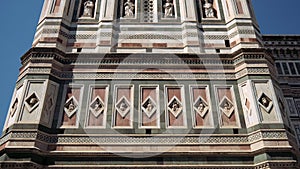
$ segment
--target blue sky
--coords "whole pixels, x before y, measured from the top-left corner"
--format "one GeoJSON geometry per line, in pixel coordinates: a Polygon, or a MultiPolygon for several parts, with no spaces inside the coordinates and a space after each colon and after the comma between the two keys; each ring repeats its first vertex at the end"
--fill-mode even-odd
{"type": "MultiPolygon", "coordinates": [[[[30,49],[34,35],[39,16],[42,6],[43,0],[1,0],[0,5],[0,16],[1,20],[0,33],[0,50],[1,48],[0,75],[1,80],[0,83],[0,130],[2,129],[13,92],[17,78],[20,65],[20,58],[26,51],[30,49]]],[[[263,34],[300,34],[300,12],[299,8],[300,4],[300,0],[252,0],[254,5],[256,16],[263,34]]]]}

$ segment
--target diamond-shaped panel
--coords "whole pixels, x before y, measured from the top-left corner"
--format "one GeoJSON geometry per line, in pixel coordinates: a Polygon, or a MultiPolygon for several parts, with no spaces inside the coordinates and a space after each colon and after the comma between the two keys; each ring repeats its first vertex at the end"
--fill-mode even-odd
{"type": "Polygon", "coordinates": [[[17,97],[13,104],[10,110],[10,114],[12,118],[13,117],[17,109],[18,104],[18,100],[17,97]]]}
{"type": "Polygon", "coordinates": [[[203,118],[204,118],[207,113],[209,109],[207,102],[200,96],[196,99],[196,100],[193,105],[194,110],[203,118]]]}
{"type": "Polygon", "coordinates": [[[170,101],[168,104],[168,109],[175,117],[176,118],[180,115],[183,109],[182,104],[176,96],[174,96],[170,101]]]}
{"type": "Polygon", "coordinates": [[[39,98],[38,98],[36,93],[34,92],[25,99],[25,105],[29,112],[32,112],[39,104],[39,98]]]}
{"type": "Polygon", "coordinates": [[[219,106],[222,112],[229,118],[230,118],[234,111],[234,106],[232,102],[225,96],[225,98],[224,96],[219,105],[219,106]]]}
{"type": "Polygon", "coordinates": [[[271,99],[264,93],[262,93],[259,98],[258,101],[262,108],[268,113],[272,110],[273,104],[271,99]]]}
{"type": "Polygon", "coordinates": [[[123,119],[124,117],[125,119],[125,116],[129,113],[130,109],[130,102],[126,99],[127,98],[123,96],[117,103],[116,105],[116,109],[123,119]]]}
{"type": "Polygon", "coordinates": [[[147,118],[151,118],[151,117],[155,112],[157,108],[155,101],[149,96],[149,98],[148,96],[142,104],[142,109],[144,113],[145,111],[145,114],[149,117],[147,118]]]}
{"type": "Polygon", "coordinates": [[[92,113],[93,113],[95,117],[97,117],[101,114],[103,113],[104,109],[105,108],[104,103],[100,97],[98,95],[91,103],[89,108],[92,113]]]}
{"type": "Polygon", "coordinates": [[[69,98],[66,102],[64,106],[64,110],[67,115],[69,118],[75,114],[75,113],[78,109],[78,102],[74,96],[73,96],[69,98]]]}

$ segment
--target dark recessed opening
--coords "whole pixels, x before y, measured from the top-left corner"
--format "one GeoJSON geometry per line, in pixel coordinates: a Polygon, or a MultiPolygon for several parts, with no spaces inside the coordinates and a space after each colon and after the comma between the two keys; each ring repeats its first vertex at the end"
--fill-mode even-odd
{"type": "Polygon", "coordinates": [[[146,48],[146,52],[148,53],[152,53],[152,48],[146,48]]]}
{"type": "Polygon", "coordinates": [[[235,134],[239,134],[239,133],[238,129],[233,129],[233,133],[235,134]]]}
{"type": "Polygon", "coordinates": [[[216,49],[216,53],[220,53],[220,49],[216,49]]]}
{"type": "Polygon", "coordinates": [[[225,40],[225,45],[226,47],[230,47],[230,43],[229,40],[225,40]]]}
{"type": "Polygon", "coordinates": [[[82,48],[77,48],[77,52],[81,52],[82,50],[82,48]]]}
{"type": "Polygon", "coordinates": [[[146,134],[151,134],[151,129],[146,129],[146,134]]]}

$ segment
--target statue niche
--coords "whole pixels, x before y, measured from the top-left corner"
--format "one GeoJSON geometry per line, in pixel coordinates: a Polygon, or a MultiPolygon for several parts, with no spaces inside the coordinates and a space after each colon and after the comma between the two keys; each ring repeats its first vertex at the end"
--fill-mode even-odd
{"type": "Polygon", "coordinates": [[[126,18],[133,18],[135,14],[135,0],[125,0],[126,2],[124,4],[124,12],[123,16],[126,18]]]}
{"type": "Polygon", "coordinates": [[[81,17],[92,18],[94,17],[95,4],[95,0],[84,0],[86,1],[81,1],[83,2],[82,4],[81,17]]]}
{"type": "Polygon", "coordinates": [[[174,5],[172,1],[173,0],[164,0],[163,3],[163,18],[173,18],[175,14],[174,11],[174,5]]]}
{"type": "Polygon", "coordinates": [[[216,18],[216,10],[215,10],[213,5],[214,1],[212,0],[203,0],[202,2],[203,14],[203,18],[216,18]]]}

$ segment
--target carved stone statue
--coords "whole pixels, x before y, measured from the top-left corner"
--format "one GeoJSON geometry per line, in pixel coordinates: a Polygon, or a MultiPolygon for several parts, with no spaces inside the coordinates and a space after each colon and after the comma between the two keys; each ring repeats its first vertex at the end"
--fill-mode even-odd
{"type": "Polygon", "coordinates": [[[208,1],[210,0],[205,0],[205,2],[203,6],[206,19],[207,18],[214,18],[215,17],[214,13],[213,4],[208,1]]]}
{"type": "Polygon", "coordinates": [[[93,1],[89,0],[88,0],[84,3],[84,7],[83,16],[86,17],[93,17],[93,13],[94,5],[93,1]]]}
{"type": "Polygon", "coordinates": [[[125,17],[133,17],[134,15],[134,7],[135,7],[134,3],[131,2],[131,0],[126,0],[128,1],[124,3],[125,17]]]}
{"type": "Polygon", "coordinates": [[[165,18],[170,17],[174,16],[173,15],[173,8],[174,4],[170,1],[172,0],[166,0],[166,3],[163,5],[164,9],[164,16],[165,18]]]}

